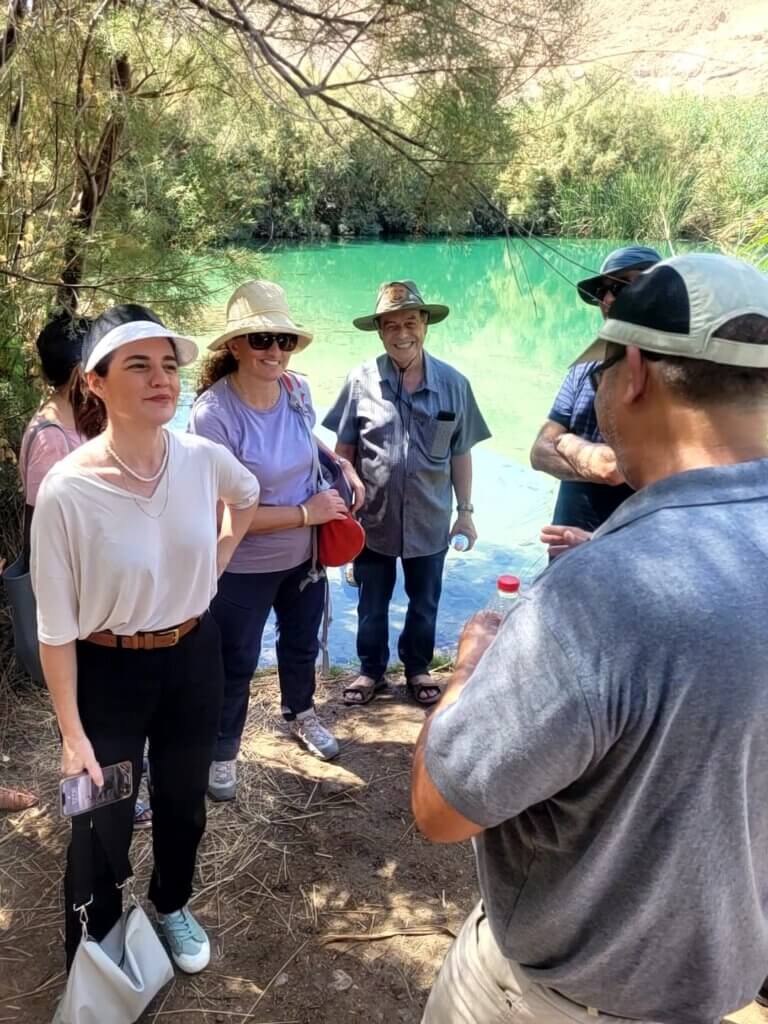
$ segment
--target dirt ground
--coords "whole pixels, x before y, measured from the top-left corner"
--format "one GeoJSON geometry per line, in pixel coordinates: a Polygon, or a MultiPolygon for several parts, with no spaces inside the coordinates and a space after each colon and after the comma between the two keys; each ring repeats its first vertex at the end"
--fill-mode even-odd
{"type": "MultiPolygon", "coordinates": [[[[322,718],[335,729],[343,750],[335,764],[324,764],[304,753],[284,732],[277,711],[277,680],[268,674],[254,681],[252,706],[242,755],[240,796],[234,804],[209,804],[209,824],[199,860],[199,879],[192,906],[212,937],[213,955],[210,969],[195,977],[177,976],[141,1020],[204,1024],[231,1022],[418,1022],[433,977],[451,940],[477,895],[470,845],[441,849],[425,842],[414,829],[407,803],[411,750],[424,717],[397,686],[364,710],[346,709],[340,702],[341,678],[324,683],[318,698],[322,718]]],[[[49,1024],[62,983],[60,880],[67,829],[56,814],[57,742],[52,717],[42,693],[13,694],[1,739],[0,784],[29,783],[43,796],[41,809],[0,818],[0,1021],[49,1024]]],[[[135,835],[131,854],[141,893],[145,893],[151,859],[150,837],[146,832],[135,835]]]]}
{"type": "MultiPolygon", "coordinates": [[[[141,1021],[175,1024],[343,1024],[355,1021],[418,1023],[429,988],[450,941],[478,894],[470,846],[436,847],[425,842],[414,829],[407,802],[412,747],[425,715],[405,698],[401,681],[365,710],[347,709],[340,702],[341,677],[320,685],[319,713],[335,730],[343,748],[336,764],[324,764],[307,755],[285,734],[277,713],[275,677],[264,674],[254,682],[249,725],[242,753],[241,786],[237,803],[209,806],[209,824],[199,860],[199,877],[193,907],[212,938],[213,956],[209,969],[196,977],[178,975],[143,1016],[141,1021]]],[[[41,808],[0,818],[0,1023],[49,1024],[63,983],[60,880],[67,829],[56,813],[57,737],[46,697],[38,691],[5,689],[0,717],[0,784],[31,784],[42,797],[41,808]]],[[[150,836],[137,833],[131,853],[141,893],[145,893],[151,859],[150,836]]],[[[768,1024],[768,1014],[753,1006],[730,1019],[743,1024],[768,1024]]]]}

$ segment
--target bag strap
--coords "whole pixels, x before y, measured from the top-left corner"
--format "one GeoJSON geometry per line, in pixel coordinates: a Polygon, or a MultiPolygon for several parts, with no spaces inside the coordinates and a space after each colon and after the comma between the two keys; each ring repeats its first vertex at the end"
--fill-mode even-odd
{"type": "Polygon", "coordinates": [[[81,921],[87,925],[87,914],[84,909],[93,902],[93,841],[97,838],[104,851],[118,888],[123,888],[131,879],[133,874],[127,851],[120,842],[115,830],[111,827],[114,817],[114,805],[99,809],[96,813],[76,815],[72,819],[72,833],[70,857],[72,884],[73,909],[81,912],[81,921]]]}

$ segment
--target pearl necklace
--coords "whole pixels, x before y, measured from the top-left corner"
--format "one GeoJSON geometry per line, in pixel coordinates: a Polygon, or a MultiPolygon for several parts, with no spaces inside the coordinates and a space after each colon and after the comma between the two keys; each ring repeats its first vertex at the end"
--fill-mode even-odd
{"type": "Polygon", "coordinates": [[[148,476],[142,476],[136,472],[124,462],[116,453],[111,444],[107,443],[106,450],[109,455],[125,472],[138,481],[144,483],[153,483],[160,479],[167,466],[169,453],[169,446],[167,436],[164,432],[164,452],[159,469],[154,475],[148,476]]]}

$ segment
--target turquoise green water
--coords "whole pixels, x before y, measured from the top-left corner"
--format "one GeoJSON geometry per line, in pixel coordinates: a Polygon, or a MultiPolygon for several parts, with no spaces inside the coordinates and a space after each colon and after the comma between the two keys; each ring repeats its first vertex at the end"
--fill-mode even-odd
{"type": "MultiPolygon", "coordinates": [[[[462,556],[450,550],[446,562],[437,632],[438,648],[451,649],[467,616],[487,602],[499,573],[512,572],[528,583],[545,564],[546,555],[538,539],[540,527],[549,522],[557,482],[530,469],[528,453],[570,363],[592,339],[600,322],[599,310],[580,301],[573,282],[596,272],[605,254],[620,243],[570,240],[531,243],[536,252],[520,240],[485,239],[468,241],[356,242],[277,246],[262,255],[260,274],[283,285],[296,318],[315,332],[313,344],[293,358],[291,367],[308,375],[320,417],[334,399],[349,369],[382,350],[377,333],[356,331],[351,318],[373,311],[378,284],[408,277],[418,282],[426,301],[445,303],[452,309],[449,318],[429,329],[426,348],[462,371],[469,379],[494,438],[476,447],[473,454],[475,522],[480,538],[474,551],[462,556]]],[[[330,656],[336,664],[355,661],[356,593],[345,586],[336,570],[328,571],[335,614],[330,635],[330,656]]],[[[396,636],[407,606],[399,583],[391,606],[391,649],[396,651],[396,636]]],[[[206,341],[223,329],[225,289],[220,308],[210,310],[203,327],[206,341]]],[[[265,633],[262,664],[274,663],[272,626],[265,633]]],[[[181,427],[187,419],[182,408],[176,422],[181,427]]],[[[319,431],[331,445],[335,438],[319,431]]]]}

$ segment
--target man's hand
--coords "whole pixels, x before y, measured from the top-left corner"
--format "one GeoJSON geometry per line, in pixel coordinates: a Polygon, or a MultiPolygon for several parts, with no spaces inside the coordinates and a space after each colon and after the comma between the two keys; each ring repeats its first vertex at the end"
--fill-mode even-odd
{"type": "Polygon", "coordinates": [[[471,550],[475,545],[477,538],[477,532],[473,522],[472,515],[467,512],[462,512],[458,514],[449,534],[449,543],[456,534],[462,534],[466,536],[469,542],[467,550],[471,550]]]}
{"type": "Polygon", "coordinates": [[[482,656],[494,640],[497,634],[502,620],[498,613],[485,610],[481,610],[473,615],[466,623],[460,636],[455,664],[455,673],[459,672],[466,678],[473,672],[482,656]]]}
{"type": "Polygon", "coordinates": [[[609,445],[586,441],[571,434],[564,434],[555,441],[556,452],[566,459],[582,479],[590,482],[613,486],[623,484],[625,480],[617,465],[615,453],[609,445]]]}
{"type": "Polygon", "coordinates": [[[549,556],[553,558],[572,548],[580,545],[592,539],[592,533],[576,527],[557,525],[550,525],[543,527],[540,536],[541,542],[548,546],[549,556]]]}
{"type": "Polygon", "coordinates": [[[343,474],[353,493],[353,503],[351,511],[354,515],[363,505],[365,500],[365,486],[356,471],[353,464],[348,460],[344,460],[341,467],[343,474]]]}

